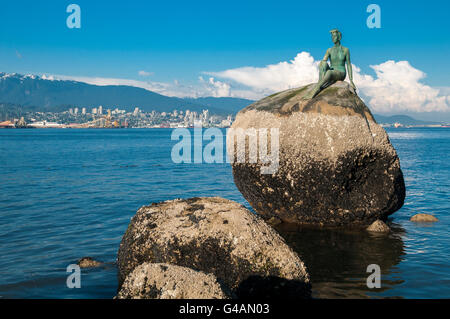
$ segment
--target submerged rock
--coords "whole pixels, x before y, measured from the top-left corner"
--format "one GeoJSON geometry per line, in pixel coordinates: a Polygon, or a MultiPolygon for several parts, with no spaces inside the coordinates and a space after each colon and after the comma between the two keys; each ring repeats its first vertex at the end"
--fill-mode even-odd
{"type": "Polygon", "coordinates": [[[411,217],[410,220],[414,222],[437,222],[438,220],[435,216],[428,214],[420,213],[411,217]]]}
{"type": "Polygon", "coordinates": [[[218,197],[194,198],[184,200],[178,199],[142,207],[132,219],[128,228],[122,239],[118,253],[119,286],[121,286],[127,275],[144,262],[173,264],[213,274],[234,291],[240,283],[251,276],[274,276],[302,283],[307,298],[310,293],[309,277],[304,265],[300,259],[277,233],[260,218],[238,203],[218,197]]]}
{"type": "Polygon", "coordinates": [[[377,220],[371,224],[366,230],[370,232],[386,233],[390,232],[390,230],[389,226],[384,223],[384,222],[380,220],[377,220]]]}
{"type": "MultiPolygon", "coordinates": [[[[237,141],[229,134],[227,140],[228,148],[236,150],[230,154],[236,160],[232,163],[234,180],[239,190],[257,212],[268,220],[275,216],[288,223],[336,226],[352,224],[368,225],[378,219],[383,220],[402,206],[405,198],[405,187],[399,159],[384,129],[376,123],[369,109],[346,82],[337,82],[321,92],[313,99],[304,100],[303,96],[311,89],[311,85],[274,94],[250,105],[239,112],[232,126],[233,129],[279,129],[279,165],[277,170],[271,174],[261,174],[261,167],[268,167],[260,157],[256,163],[249,160],[250,147],[239,149],[237,141]],[[242,156],[245,152],[245,162],[237,162],[238,156],[242,156]]],[[[271,148],[271,136],[266,149],[271,148]]]]}
{"type": "Polygon", "coordinates": [[[221,285],[213,274],[207,274],[184,267],[160,263],[156,264],[148,263],[144,263],[137,267],[127,276],[116,297],[118,299],[225,299],[229,298],[229,294],[225,293],[221,285]]]}
{"type": "Polygon", "coordinates": [[[308,289],[303,282],[294,280],[288,280],[283,278],[271,276],[250,276],[240,284],[235,293],[238,299],[243,299],[248,298],[269,300],[270,299],[302,299],[310,295],[308,289]]]}
{"type": "Polygon", "coordinates": [[[78,264],[80,268],[89,268],[98,267],[102,265],[103,265],[103,263],[95,260],[91,257],[84,257],[80,259],[77,264],[78,264]]]}

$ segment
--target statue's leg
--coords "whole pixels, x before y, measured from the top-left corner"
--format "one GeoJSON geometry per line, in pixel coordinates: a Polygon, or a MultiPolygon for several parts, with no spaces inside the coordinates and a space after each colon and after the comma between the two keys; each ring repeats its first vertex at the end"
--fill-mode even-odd
{"type": "Polygon", "coordinates": [[[329,64],[325,61],[322,60],[319,64],[319,82],[321,81],[328,70],[330,70],[329,64]]]}
{"type": "Polygon", "coordinates": [[[319,82],[320,90],[322,90],[328,87],[336,82],[336,78],[335,74],[337,71],[332,70],[328,70],[322,79],[323,80],[319,82]]]}
{"type": "Polygon", "coordinates": [[[319,92],[333,84],[337,81],[342,80],[345,78],[345,74],[340,71],[335,70],[331,69],[326,61],[321,61],[319,65],[319,82],[313,87],[311,91],[304,96],[305,99],[310,99],[315,97],[319,92]]]}
{"type": "Polygon", "coordinates": [[[317,84],[303,97],[306,99],[310,99],[317,95],[321,89],[321,84],[325,75],[330,69],[329,64],[325,61],[322,60],[319,64],[319,80],[317,84]]]}
{"type": "Polygon", "coordinates": [[[316,96],[320,91],[334,83],[332,79],[333,77],[333,70],[329,69],[323,74],[321,69],[320,75],[321,77],[319,81],[312,92],[311,98],[316,96]]]}
{"type": "MultiPolygon", "coordinates": [[[[342,72],[336,70],[330,69],[328,66],[328,68],[324,74],[322,76],[322,67],[320,70],[320,74],[321,78],[319,81],[309,93],[305,97],[306,99],[310,99],[314,97],[324,89],[335,83],[336,81],[341,80],[342,76],[342,72]]],[[[325,71],[326,67],[327,66],[323,66],[323,71],[325,71]]]]}
{"type": "Polygon", "coordinates": [[[335,70],[329,69],[331,70],[328,70],[322,80],[322,81],[319,82],[320,88],[320,90],[322,90],[330,86],[338,81],[341,81],[345,79],[345,73],[341,72],[342,71],[335,70]]]}

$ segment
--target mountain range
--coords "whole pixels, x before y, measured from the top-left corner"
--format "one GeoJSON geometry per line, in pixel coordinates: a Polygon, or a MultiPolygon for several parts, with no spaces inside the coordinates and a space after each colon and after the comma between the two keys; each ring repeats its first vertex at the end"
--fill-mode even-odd
{"type": "Polygon", "coordinates": [[[27,110],[33,110],[45,112],[61,112],[73,107],[85,107],[89,109],[101,105],[105,108],[117,108],[132,112],[136,106],[147,112],[151,111],[166,112],[176,110],[188,110],[200,112],[208,107],[211,113],[222,115],[233,114],[253,102],[249,100],[230,98],[216,98],[212,97],[202,98],[181,98],[165,96],[142,88],[120,85],[99,86],[73,81],[48,79],[34,75],[9,74],[0,72],[0,103],[18,105],[27,110]]]}
{"type": "Polygon", "coordinates": [[[378,123],[383,124],[392,124],[399,123],[405,125],[436,125],[441,123],[436,122],[419,120],[407,115],[399,115],[385,116],[377,114],[374,114],[375,119],[378,123]]]}

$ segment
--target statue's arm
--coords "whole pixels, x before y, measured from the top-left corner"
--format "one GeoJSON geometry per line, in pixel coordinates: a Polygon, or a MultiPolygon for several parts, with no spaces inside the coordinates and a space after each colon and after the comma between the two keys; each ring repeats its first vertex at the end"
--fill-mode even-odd
{"type": "Polygon", "coordinates": [[[350,51],[348,48],[346,51],[346,57],[347,69],[351,86],[356,90],[356,87],[354,83],[353,82],[353,77],[352,66],[350,58],[350,51]]]}

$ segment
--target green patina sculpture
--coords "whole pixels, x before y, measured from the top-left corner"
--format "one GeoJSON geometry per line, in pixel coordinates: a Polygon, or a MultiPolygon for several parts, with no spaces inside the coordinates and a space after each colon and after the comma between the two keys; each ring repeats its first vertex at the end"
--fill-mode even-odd
{"type": "Polygon", "coordinates": [[[347,68],[351,85],[356,91],[356,87],[353,82],[353,78],[352,67],[350,59],[350,53],[349,49],[341,45],[340,41],[342,37],[341,31],[334,29],[330,31],[332,40],[335,45],[327,50],[325,55],[319,66],[319,81],[305,97],[306,99],[310,99],[314,97],[322,90],[328,87],[336,82],[345,80],[346,74],[345,64],[347,64],[347,68]],[[331,66],[327,63],[329,57],[331,66]]]}

